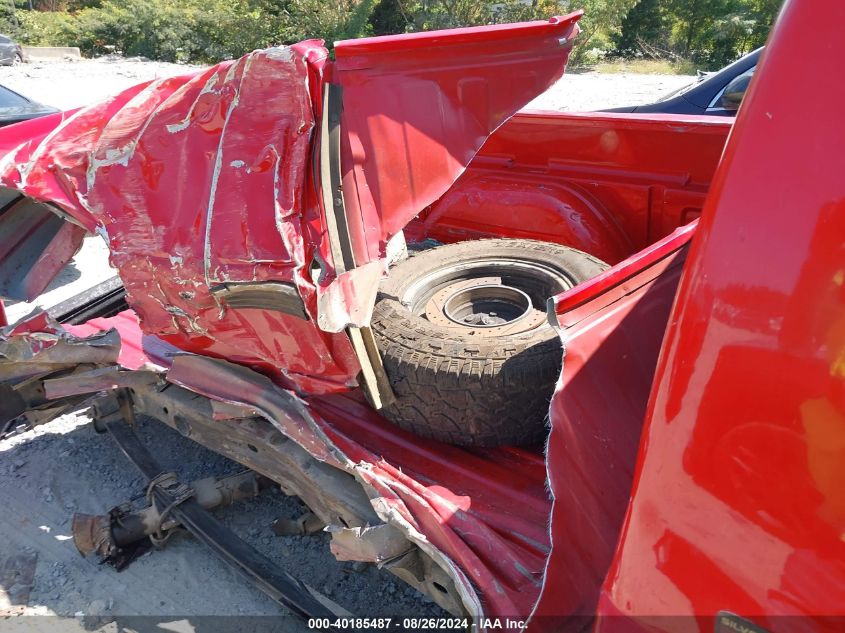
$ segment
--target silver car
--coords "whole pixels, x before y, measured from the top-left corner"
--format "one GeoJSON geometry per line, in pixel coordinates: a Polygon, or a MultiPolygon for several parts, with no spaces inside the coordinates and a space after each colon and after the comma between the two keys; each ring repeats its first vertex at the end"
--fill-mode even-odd
{"type": "Polygon", "coordinates": [[[12,65],[24,62],[26,60],[21,46],[9,37],[5,35],[0,35],[0,65],[12,65]]]}

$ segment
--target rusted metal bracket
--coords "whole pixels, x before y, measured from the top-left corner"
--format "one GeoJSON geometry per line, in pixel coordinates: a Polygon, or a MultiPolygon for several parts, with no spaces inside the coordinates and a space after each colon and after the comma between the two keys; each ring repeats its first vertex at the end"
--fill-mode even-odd
{"type": "Polygon", "coordinates": [[[0,331],[0,438],[44,423],[84,403],[88,398],[88,392],[77,391],[72,393],[50,394],[46,385],[52,379],[76,381],[84,380],[83,375],[105,371],[104,367],[112,367],[117,360],[120,347],[120,338],[116,331],[103,332],[84,338],[76,337],[66,332],[44,312],[35,312],[14,327],[0,331]]]}
{"type": "Polygon", "coordinates": [[[175,496],[177,505],[192,497],[206,510],[233,504],[239,500],[253,498],[260,493],[259,479],[253,472],[247,471],[220,479],[211,477],[186,485],[179,482],[174,473],[163,473],[148,484],[147,495],[148,506],[140,509],[133,508],[131,501],[112,508],[108,514],[96,516],[78,513],[72,517],[72,533],[75,545],[82,555],[97,554],[103,561],[121,569],[135,558],[139,549],[138,542],[148,537],[153,545],[163,544],[180,524],[172,515],[172,508],[161,508],[152,497],[155,487],[163,487],[171,496],[175,496]]]}
{"type": "Polygon", "coordinates": [[[386,374],[381,357],[370,327],[355,328],[350,326],[348,333],[357,357],[361,365],[361,378],[367,398],[374,409],[379,410],[395,402],[396,398],[386,374]]]}
{"type": "Polygon", "coordinates": [[[343,197],[341,163],[341,135],[342,89],[339,85],[327,84],[324,89],[324,104],[321,128],[320,167],[320,179],[326,219],[326,224],[335,272],[339,275],[356,266],[354,258],[343,197]]]}
{"type": "MultiPolygon", "coordinates": [[[[227,563],[271,598],[295,614],[305,618],[331,618],[347,614],[343,609],[284,571],[224,526],[202,507],[196,498],[189,498],[179,503],[166,489],[159,486],[154,488],[153,495],[157,504],[165,508],[172,507],[172,516],[194,536],[206,545],[220,558],[227,563]]],[[[162,472],[161,468],[131,428],[122,419],[105,423],[106,429],[122,451],[149,482],[162,472]]]]}
{"type": "MultiPolygon", "coordinates": [[[[299,497],[324,523],[351,526],[373,525],[381,522],[362,487],[351,475],[316,459],[295,442],[290,440],[268,421],[258,417],[242,417],[250,413],[233,409],[227,417],[216,402],[174,385],[162,389],[148,388],[129,388],[134,411],[158,419],[184,436],[276,482],[285,494],[299,497]]],[[[110,394],[97,401],[94,406],[95,428],[102,428],[103,423],[123,417],[116,394],[110,394]]]]}
{"type": "MultiPolygon", "coordinates": [[[[321,131],[320,162],[320,177],[330,249],[336,274],[340,275],[357,267],[360,262],[355,261],[353,245],[349,230],[342,185],[341,156],[341,133],[342,89],[339,85],[327,84],[324,90],[324,104],[321,131]]],[[[360,379],[365,392],[374,409],[380,409],[393,403],[396,398],[386,374],[381,357],[369,327],[350,327],[347,332],[361,367],[360,379]]]]}
{"type": "Polygon", "coordinates": [[[14,383],[8,382],[0,382],[0,439],[17,432],[22,432],[49,421],[62,414],[80,406],[88,399],[88,394],[70,394],[55,400],[47,391],[46,386],[49,380],[68,378],[75,380],[78,375],[88,373],[93,365],[79,365],[75,367],[55,368],[48,367],[46,371],[21,379],[14,383]]]}
{"type": "Polygon", "coordinates": [[[315,514],[311,512],[308,512],[295,519],[280,518],[275,520],[272,525],[272,529],[274,533],[280,536],[301,536],[313,534],[320,532],[326,527],[326,523],[315,514]]]}
{"type": "MultiPolygon", "coordinates": [[[[278,484],[285,494],[297,496],[328,527],[332,537],[331,550],[339,560],[363,560],[379,565],[420,591],[429,595],[442,607],[458,617],[466,614],[453,580],[431,557],[415,546],[411,547],[398,529],[384,524],[376,513],[364,487],[350,474],[315,458],[249,407],[223,404],[178,386],[161,383],[157,385],[141,384],[127,387],[134,411],[159,420],[184,436],[247,467],[278,484]],[[354,537],[363,532],[365,537],[356,544],[354,537]]],[[[94,405],[95,428],[106,431],[105,423],[124,419],[116,392],[101,397],[94,405]]],[[[248,391],[237,378],[237,373],[220,372],[215,376],[234,393],[248,391]]],[[[283,415],[281,404],[263,400],[260,408],[283,415]]]]}

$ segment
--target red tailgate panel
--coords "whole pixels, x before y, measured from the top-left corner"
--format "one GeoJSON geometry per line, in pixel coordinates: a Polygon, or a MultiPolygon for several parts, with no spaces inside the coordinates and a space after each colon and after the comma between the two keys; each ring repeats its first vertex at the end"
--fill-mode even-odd
{"type": "Polygon", "coordinates": [[[344,197],[356,259],[360,263],[383,256],[385,242],[452,185],[492,132],[533,98],[549,88],[564,72],[581,11],[566,16],[533,22],[344,41],[337,43],[333,81],[343,86],[343,131],[344,197]]]}

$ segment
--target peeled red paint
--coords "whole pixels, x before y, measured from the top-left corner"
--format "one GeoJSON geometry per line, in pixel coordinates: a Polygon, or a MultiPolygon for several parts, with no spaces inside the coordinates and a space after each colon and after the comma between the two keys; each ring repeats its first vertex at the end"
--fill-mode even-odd
{"type": "Polygon", "coordinates": [[[112,261],[127,288],[127,298],[145,330],[180,348],[247,363],[275,374],[282,383],[316,393],[352,387],[357,366],[346,336],[321,332],[308,320],[268,310],[231,309],[212,295],[211,288],[224,283],[279,281],[293,284],[304,302],[314,310],[316,293],[307,271],[315,245],[303,239],[307,222],[319,222],[309,170],[315,115],[308,86],[310,73],[319,75],[327,51],[316,41],[290,48],[269,49],[189,75],[160,80],[127,91],[102,104],[81,109],[53,130],[41,145],[30,149],[25,162],[5,164],[2,181],[36,197],[57,202],[89,229],[107,238],[112,261]]]}
{"type": "Polygon", "coordinates": [[[367,325],[378,279],[385,270],[386,242],[453,183],[493,130],[562,75],[580,13],[550,21],[339,42],[336,46],[338,62],[328,62],[328,52],[318,40],[261,51],[188,75],[154,81],[127,90],[103,103],[23,124],[0,134],[0,183],[60,208],[88,230],[107,238],[111,255],[144,331],[184,350],[222,358],[260,370],[285,387],[316,395],[354,388],[360,367],[343,327],[367,325]],[[358,270],[337,279],[326,237],[318,176],[318,138],[325,74],[343,89],[342,149],[343,195],[358,270]],[[229,305],[224,287],[270,282],[299,304],[298,315],[254,305],[229,305]],[[482,63],[496,53],[496,64],[482,63]]]}

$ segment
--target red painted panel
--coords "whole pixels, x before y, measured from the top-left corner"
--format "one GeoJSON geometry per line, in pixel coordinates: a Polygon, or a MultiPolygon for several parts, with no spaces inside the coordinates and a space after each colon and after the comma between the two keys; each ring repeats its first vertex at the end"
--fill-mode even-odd
{"type": "MultiPolygon", "coordinates": [[[[651,615],[698,615],[703,628],[718,610],[732,611],[771,631],[840,631],[845,610],[845,380],[842,361],[845,344],[845,179],[845,129],[841,124],[842,82],[832,82],[809,116],[806,98],[821,77],[839,75],[844,43],[841,34],[845,5],[833,0],[787,2],[736,123],[688,259],[658,367],[649,405],[632,501],[614,563],[603,586],[600,613],[633,617],[651,615]],[[799,621],[781,616],[807,616],[799,621]]],[[[601,630],[635,630],[630,621],[617,617],[600,622],[601,630]]],[[[669,626],[659,621],[648,630],[669,626]]]]}
{"type": "MultiPolygon", "coordinates": [[[[330,273],[315,282],[311,267],[319,251],[331,271],[314,163],[315,131],[319,119],[327,50],[312,40],[288,48],[268,49],[191,75],[161,80],[129,89],[104,103],[0,132],[0,147],[9,151],[0,161],[0,183],[61,207],[87,228],[108,238],[112,264],[117,267],[144,331],[186,350],[227,359],[262,370],[286,387],[309,393],[337,392],[354,387],[359,366],[346,335],[324,332],[317,328],[317,293],[333,281],[330,273]],[[303,302],[307,319],[264,308],[232,307],[211,292],[217,285],[271,282],[287,283],[303,302]]],[[[361,208],[358,249],[377,259],[386,238],[450,186],[492,130],[561,75],[580,13],[547,21],[338,43],[333,78],[344,87],[343,131],[353,150],[345,155],[347,174],[354,171],[361,208]]],[[[367,305],[347,305],[347,313],[367,313],[367,305]]],[[[350,204],[353,239],[358,206],[350,204]]]]}
{"type": "MultiPolygon", "coordinates": [[[[838,106],[845,88],[832,81],[830,98],[816,102],[816,115],[808,118],[806,94],[813,94],[815,71],[834,77],[844,8],[825,1],[826,21],[795,0],[769,51],[741,116],[701,223],[657,370],[633,500],[615,559],[598,598],[601,614],[692,614],[710,617],[720,608],[747,614],[845,614],[844,476],[845,403],[842,365],[845,203],[838,106]],[[814,73],[803,73],[806,58],[819,62],[814,73]]],[[[322,334],[309,322],[264,311],[223,309],[209,294],[209,286],[220,281],[293,281],[313,319],[315,291],[307,269],[322,238],[308,145],[303,139],[315,123],[324,49],[308,42],[286,52],[258,53],[202,73],[143,86],[66,119],[44,144],[28,143],[17,129],[0,134],[0,146],[19,147],[0,162],[2,182],[58,203],[92,229],[103,227],[144,327],[187,349],[258,367],[287,386],[311,393],[345,388],[357,370],[345,338],[322,334]]],[[[539,456],[506,449],[473,452],[419,440],[389,425],[353,395],[309,396],[321,429],[352,460],[374,464],[367,481],[475,582],[490,615],[524,615],[539,595],[536,615],[591,614],[622,520],[643,411],[679,268],[684,230],[556,301],[566,345],[564,372],[552,406],[548,467],[555,502],[551,525],[554,547],[541,593],[548,507],[539,456]]],[[[604,115],[554,117],[540,114],[518,119],[490,142],[466,176],[465,204],[502,186],[502,170],[511,169],[512,182],[548,186],[554,236],[605,249],[608,261],[617,261],[698,213],[728,124],[604,115]],[[676,154],[686,140],[701,151],[676,154]]],[[[400,190],[420,203],[439,188],[399,178],[394,192],[363,168],[374,156],[350,146],[360,204],[363,244],[378,245],[410,215],[401,204],[392,220],[383,214],[400,190]]],[[[489,230],[505,235],[544,227],[519,221],[513,207],[542,207],[535,197],[496,198],[489,230]]],[[[458,207],[437,216],[433,207],[422,230],[456,237],[479,230],[482,218],[458,207]]],[[[467,124],[469,142],[446,156],[446,175],[468,156],[479,127],[467,124]]],[[[412,128],[411,143],[438,152],[424,128],[412,128]]],[[[98,326],[136,327],[129,314],[98,326]]],[[[365,43],[345,60],[366,59],[372,52],[365,43]]],[[[364,128],[347,119],[348,130],[361,142],[364,128]]],[[[774,631],[787,627],[774,617],[759,620],[774,631]]],[[[600,622],[598,627],[630,626],[623,618],[600,622]]],[[[138,348],[137,338],[127,338],[127,354],[138,348]]],[[[46,122],[29,128],[46,135],[46,122]]]]}
{"type": "Polygon", "coordinates": [[[87,337],[101,331],[106,331],[113,328],[119,332],[121,341],[121,347],[118,360],[121,366],[127,369],[137,370],[150,363],[158,364],[162,362],[145,351],[143,344],[143,336],[137,315],[132,310],[126,310],[112,317],[91,319],[83,324],[77,325],[63,324],[62,328],[74,335],[80,337],[87,337]]]}
{"type": "Polygon", "coordinates": [[[353,461],[373,464],[362,473],[380,494],[436,547],[450,558],[472,582],[482,601],[486,615],[500,617],[526,616],[537,599],[549,546],[546,524],[549,514],[549,500],[544,487],[545,473],[542,455],[514,448],[468,450],[416,437],[387,422],[359,399],[335,395],[311,399],[310,404],[323,420],[328,437],[353,461]]]}
{"type": "Polygon", "coordinates": [[[80,227],[64,221],[55,215],[53,211],[43,205],[38,205],[24,197],[15,202],[8,204],[0,211],[0,296],[20,301],[32,301],[37,298],[80,248],[86,231],[80,227]]]}
{"type": "Polygon", "coordinates": [[[310,151],[315,118],[308,82],[319,73],[327,52],[314,42],[283,49],[270,49],[187,76],[161,80],[129,90],[104,103],[84,109],[65,119],[41,144],[14,152],[0,177],[5,185],[17,186],[30,196],[57,202],[89,228],[108,237],[112,264],[117,267],[127,290],[127,298],[146,332],[186,350],[223,357],[261,369],[285,385],[312,392],[332,391],[352,387],[358,367],[346,336],[321,333],[312,321],[270,310],[232,308],[214,297],[210,290],[220,283],[279,281],[293,284],[314,319],[316,294],[308,268],[316,241],[302,238],[319,219],[310,167],[310,151]]]}
{"type": "Polygon", "coordinates": [[[350,231],[359,263],[382,256],[386,240],[404,227],[416,215],[444,193],[465,168],[491,132],[563,74],[581,11],[543,21],[343,41],[335,44],[336,63],[332,80],[343,87],[344,172],[344,199],[350,219],[350,231]]]}
{"type": "Polygon", "coordinates": [[[428,236],[447,242],[472,238],[504,235],[555,242],[579,248],[613,264],[656,241],[698,217],[732,122],[722,117],[659,115],[623,115],[607,113],[561,113],[519,112],[492,135],[455,185],[423,215],[423,222],[408,228],[410,237],[428,236]]]}
{"type": "Polygon", "coordinates": [[[550,524],[552,551],[548,560],[542,593],[532,616],[532,630],[555,631],[568,624],[573,631],[583,627],[582,617],[594,614],[600,587],[611,561],[629,499],[641,429],[649,391],[668,316],[674,298],[689,243],[695,227],[688,226],[592,280],[556,297],[553,304],[564,348],[563,370],[550,406],[551,429],[546,455],[549,485],[554,499],[550,524]]]}

